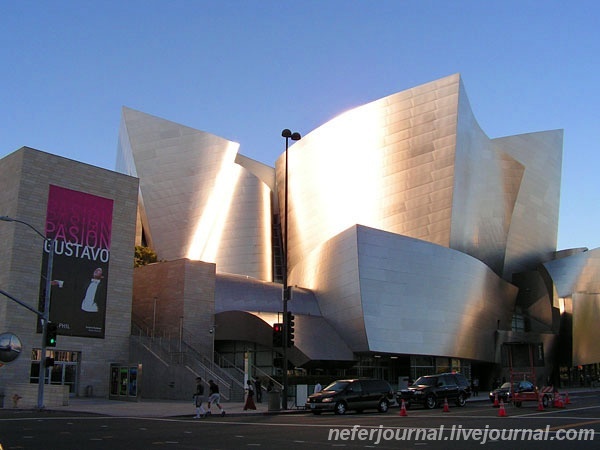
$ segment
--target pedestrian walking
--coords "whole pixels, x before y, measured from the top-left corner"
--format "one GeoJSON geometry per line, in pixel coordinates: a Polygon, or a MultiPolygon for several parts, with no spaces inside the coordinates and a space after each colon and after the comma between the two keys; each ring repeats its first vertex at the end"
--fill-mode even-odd
{"type": "Polygon", "coordinates": [[[321,392],[322,388],[322,386],[318,380],[316,384],[314,387],[314,393],[318,393],[321,392]]]}
{"type": "Polygon", "coordinates": [[[247,392],[246,401],[243,410],[245,411],[249,409],[253,410],[257,410],[256,406],[254,402],[254,390],[252,386],[252,384],[250,380],[248,380],[247,383],[246,394],[247,392]]]}
{"type": "Polygon", "coordinates": [[[210,415],[211,413],[211,408],[212,404],[216,404],[219,409],[222,417],[226,414],[224,408],[220,404],[220,394],[218,385],[212,380],[209,380],[209,390],[208,409],[207,414],[210,415]]]}
{"type": "Polygon", "coordinates": [[[476,377],[474,377],[472,385],[473,385],[472,390],[473,388],[473,394],[474,396],[478,396],[479,392],[479,379],[476,377]]]}
{"type": "Polygon", "coordinates": [[[262,403],[262,386],[261,382],[259,378],[255,378],[254,383],[255,388],[256,392],[256,402],[258,403],[262,403]]]}
{"type": "Polygon", "coordinates": [[[201,377],[196,377],[196,390],[193,396],[195,406],[196,410],[196,414],[193,418],[204,418],[206,415],[206,411],[202,405],[205,400],[204,392],[204,388],[201,377]]]}

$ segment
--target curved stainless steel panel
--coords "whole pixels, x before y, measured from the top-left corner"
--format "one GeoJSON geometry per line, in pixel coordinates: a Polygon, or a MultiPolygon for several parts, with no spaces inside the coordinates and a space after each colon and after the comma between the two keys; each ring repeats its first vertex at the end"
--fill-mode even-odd
{"type": "MultiPolygon", "coordinates": [[[[515,271],[532,270],[556,249],[562,144],[562,130],[526,134],[490,140],[477,124],[459,75],[448,77],[389,96],[346,112],[313,131],[290,147],[288,167],[289,268],[304,263],[304,256],[352,225],[359,224],[426,241],[466,253],[482,261],[508,281],[515,271]]],[[[285,155],[281,155],[276,165],[279,204],[283,204],[285,155]]]]}
{"type": "MultiPolygon", "coordinates": [[[[493,139],[493,145],[517,160],[526,168],[518,188],[518,194],[510,222],[510,229],[506,246],[506,260],[503,274],[508,280],[513,273],[534,269],[540,262],[549,261],[556,250],[561,179],[563,130],[554,130],[493,139]]],[[[508,172],[504,182],[511,183],[514,179],[508,172]]]]}
{"type": "Polygon", "coordinates": [[[600,321],[600,248],[581,252],[542,264],[553,281],[557,296],[572,299],[573,365],[593,364],[600,361],[600,329],[598,325],[600,321]]]}
{"type": "Polygon", "coordinates": [[[171,260],[182,258],[216,263],[218,272],[231,272],[268,280],[272,279],[271,222],[271,190],[253,172],[261,172],[262,178],[268,178],[268,170],[249,160],[241,161],[252,168],[251,172],[236,163],[238,144],[216,136],[124,107],[119,146],[120,168],[140,178],[140,219],[147,237],[160,259],[171,260]]]}
{"type": "Polygon", "coordinates": [[[296,270],[293,277],[313,289],[318,297],[323,315],[338,331],[354,352],[373,351],[406,354],[438,355],[491,361],[495,360],[495,332],[498,328],[510,329],[517,288],[504,281],[478,260],[462,253],[423,241],[361,226],[355,226],[341,233],[310,255],[310,269],[296,270]]]}
{"type": "Polygon", "coordinates": [[[565,257],[544,263],[543,266],[551,278],[555,285],[558,297],[566,297],[578,292],[589,294],[600,293],[600,248],[596,249],[583,251],[565,257]]]}
{"type": "MultiPolygon", "coordinates": [[[[421,239],[445,246],[450,245],[450,231],[454,177],[456,127],[458,110],[459,76],[453,75],[376,101],[344,113],[313,131],[289,148],[289,199],[289,263],[291,268],[303,262],[304,255],[311,253],[320,245],[354,224],[359,224],[421,239]]],[[[279,204],[283,205],[283,195],[285,154],[277,160],[276,168],[279,204]]]]}
{"type": "MultiPolygon", "coordinates": [[[[219,312],[235,310],[268,313],[276,313],[282,311],[282,284],[266,282],[260,280],[232,274],[217,273],[215,284],[215,311],[219,312]]],[[[296,314],[304,314],[317,316],[321,315],[316,297],[313,292],[306,289],[292,288],[292,299],[289,303],[289,310],[296,314]]]]}
{"type": "MultiPolygon", "coordinates": [[[[299,304],[306,314],[325,317],[352,350],[444,356],[496,361],[497,330],[510,330],[517,288],[508,282],[516,272],[534,271],[540,263],[551,260],[556,244],[562,148],[562,130],[491,139],[479,128],[458,73],[378,100],[343,113],[295,142],[288,150],[289,284],[312,290],[317,296],[299,304]]],[[[187,257],[216,262],[217,272],[248,275],[256,279],[271,280],[271,189],[276,188],[275,212],[284,204],[285,154],[276,161],[276,171],[238,154],[236,143],[125,108],[120,144],[123,167],[141,177],[141,219],[161,258],[187,257]]],[[[252,280],[221,278],[221,309],[271,313],[280,310],[280,285],[259,286],[252,280]]],[[[526,305],[541,331],[555,325],[548,298],[526,305]]],[[[591,276],[580,265],[577,269],[567,268],[577,272],[578,282],[591,276]]]]}

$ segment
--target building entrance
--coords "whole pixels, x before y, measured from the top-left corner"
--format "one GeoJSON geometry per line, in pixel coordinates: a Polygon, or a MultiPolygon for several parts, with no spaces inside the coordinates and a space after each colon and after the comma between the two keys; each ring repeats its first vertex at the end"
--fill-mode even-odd
{"type": "Polygon", "coordinates": [[[124,400],[135,401],[139,400],[139,385],[141,377],[141,364],[135,365],[127,365],[111,364],[110,369],[110,391],[109,398],[119,400],[124,400]]]}

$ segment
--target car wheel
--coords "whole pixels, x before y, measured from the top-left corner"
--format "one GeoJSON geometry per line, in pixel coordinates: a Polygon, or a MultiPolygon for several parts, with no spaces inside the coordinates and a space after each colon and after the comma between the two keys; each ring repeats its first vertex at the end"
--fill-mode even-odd
{"type": "Polygon", "coordinates": [[[460,407],[464,407],[466,404],[466,398],[464,394],[460,392],[456,401],[456,405],[460,407]]]}
{"type": "Polygon", "coordinates": [[[388,411],[389,407],[389,405],[387,401],[385,400],[380,400],[378,406],[378,411],[382,413],[386,413],[388,411]]]}
{"type": "Polygon", "coordinates": [[[436,398],[432,395],[431,394],[426,397],[425,404],[426,408],[430,409],[434,409],[436,407],[437,403],[436,398]]]}
{"type": "Polygon", "coordinates": [[[338,402],[335,406],[335,414],[342,415],[343,415],[346,413],[347,409],[347,407],[345,403],[343,402],[338,402]]]}

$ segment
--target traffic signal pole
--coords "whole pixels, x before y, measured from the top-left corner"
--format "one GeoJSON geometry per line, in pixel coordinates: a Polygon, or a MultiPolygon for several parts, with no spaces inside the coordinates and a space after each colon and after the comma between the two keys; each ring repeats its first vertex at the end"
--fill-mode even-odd
{"type": "Polygon", "coordinates": [[[54,240],[50,238],[46,238],[44,243],[49,245],[45,285],[44,308],[42,322],[42,339],[39,372],[38,397],[38,409],[44,409],[44,391],[46,372],[46,358],[47,336],[50,310],[51,282],[53,266],[54,248],[54,240]]]}
{"type": "MultiPolygon", "coordinates": [[[[287,286],[287,275],[285,275],[286,281],[284,284],[283,295],[283,331],[282,354],[283,358],[282,379],[283,390],[282,395],[282,409],[286,410],[288,402],[287,390],[288,386],[288,373],[287,375],[288,367],[287,347],[288,325],[289,327],[287,310],[289,298],[289,287],[287,286]]],[[[286,264],[286,272],[287,270],[287,262],[286,264]]],[[[287,255],[287,248],[286,253],[287,255]]]]}
{"type": "Polygon", "coordinates": [[[44,409],[44,392],[46,369],[46,364],[47,332],[49,320],[51,293],[51,282],[53,267],[53,263],[55,248],[55,239],[44,236],[37,228],[24,221],[6,216],[0,216],[0,221],[20,223],[28,227],[44,239],[44,249],[48,254],[47,264],[45,276],[45,285],[44,306],[43,311],[36,310],[3,291],[0,291],[0,293],[24,307],[37,314],[41,321],[42,330],[41,351],[39,368],[38,387],[38,396],[37,403],[38,409],[44,409]]]}

